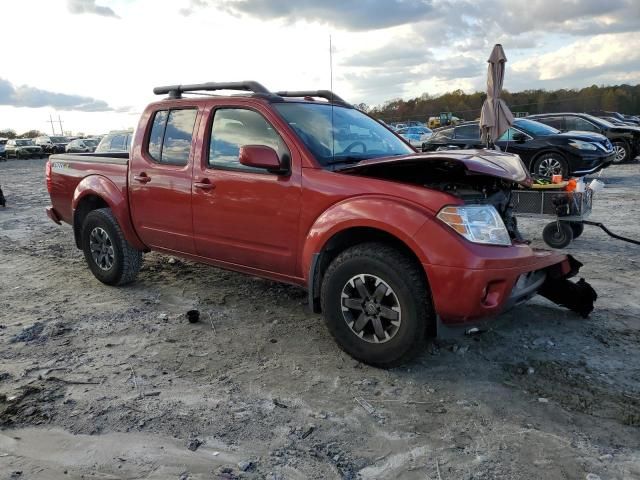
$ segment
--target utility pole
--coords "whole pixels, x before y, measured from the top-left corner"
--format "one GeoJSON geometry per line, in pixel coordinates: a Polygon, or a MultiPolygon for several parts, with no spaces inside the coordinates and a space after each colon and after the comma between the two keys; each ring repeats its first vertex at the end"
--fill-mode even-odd
{"type": "Polygon", "coordinates": [[[59,119],[58,119],[60,127],[61,136],[65,135],[64,134],[63,128],[62,125],[63,123],[59,115],[59,119]]]}
{"type": "Polygon", "coordinates": [[[55,136],[54,122],[52,118],[51,114],[49,115],[50,119],[49,122],[46,122],[51,124],[52,132],[53,135],[55,136]]]}

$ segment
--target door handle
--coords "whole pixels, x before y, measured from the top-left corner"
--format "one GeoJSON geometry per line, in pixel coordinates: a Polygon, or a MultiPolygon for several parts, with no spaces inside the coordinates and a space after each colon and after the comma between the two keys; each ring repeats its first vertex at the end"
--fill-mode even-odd
{"type": "Polygon", "coordinates": [[[151,179],[151,177],[150,177],[143,172],[138,175],[134,176],[134,180],[144,184],[148,183],[151,179]]]}
{"type": "Polygon", "coordinates": [[[194,182],[193,185],[196,188],[203,190],[211,190],[215,188],[215,184],[211,183],[209,179],[203,179],[202,181],[198,182],[194,182]]]}

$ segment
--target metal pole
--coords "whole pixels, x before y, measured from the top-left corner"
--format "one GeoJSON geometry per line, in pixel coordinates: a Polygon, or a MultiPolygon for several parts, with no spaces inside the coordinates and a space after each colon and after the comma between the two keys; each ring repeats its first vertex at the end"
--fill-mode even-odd
{"type": "Polygon", "coordinates": [[[49,122],[51,125],[52,130],[52,134],[55,136],[54,122],[50,113],[50,118],[49,122]]]}
{"type": "Polygon", "coordinates": [[[59,115],[59,120],[58,120],[59,122],[61,134],[61,136],[64,136],[64,133],[62,125],[63,121],[62,123],[61,119],[59,115]]]}

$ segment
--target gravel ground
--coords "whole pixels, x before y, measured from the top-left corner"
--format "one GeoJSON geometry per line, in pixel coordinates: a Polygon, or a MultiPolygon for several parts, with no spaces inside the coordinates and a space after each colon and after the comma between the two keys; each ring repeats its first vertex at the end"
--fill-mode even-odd
{"type": "MultiPolygon", "coordinates": [[[[434,343],[412,364],[385,372],[356,362],[336,348],[318,315],[308,313],[304,290],[155,254],[148,254],[137,283],[123,288],[106,287],[94,279],[74,245],[71,227],[52,224],[43,212],[49,200],[44,185],[44,160],[0,162],[0,182],[9,203],[0,216],[0,479],[204,479],[217,478],[282,479],[591,479],[640,479],[640,247],[616,241],[591,226],[567,250],[585,264],[581,273],[599,292],[596,309],[587,321],[540,298],[501,316],[486,333],[434,343]],[[200,323],[187,323],[184,313],[193,307],[201,311],[200,323]]],[[[617,233],[640,239],[640,164],[610,167],[603,176],[609,186],[596,199],[593,220],[602,220],[617,233]]],[[[526,236],[541,245],[542,221],[522,220],[526,236]]]]}

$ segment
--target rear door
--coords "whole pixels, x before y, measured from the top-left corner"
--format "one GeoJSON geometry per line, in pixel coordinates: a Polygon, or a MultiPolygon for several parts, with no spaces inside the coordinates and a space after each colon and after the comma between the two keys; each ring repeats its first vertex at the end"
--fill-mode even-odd
{"type": "Polygon", "coordinates": [[[562,132],[567,130],[566,126],[565,121],[567,117],[559,116],[548,116],[550,117],[534,118],[534,120],[545,124],[558,130],[562,132]]]}
{"type": "Polygon", "coordinates": [[[282,135],[274,125],[277,119],[272,112],[258,107],[239,106],[213,108],[203,129],[203,159],[194,169],[193,210],[194,235],[197,253],[201,256],[214,260],[289,276],[294,275],[296,265],[301,192],[300,158],[293,142],[282,135]],[[239,148],[245,145],[265,145],[275,149],[281,159],[290,163],[290,172],[283,175],[241,165],[239,161],[239,148]]]}
{"type": "MultiPolygon", "coordinates": [[[[191,202],[192,162],[198,119],[198,109],[194,106],[181,106],[178,108],[161,108],[149,113],[146,132],[140,145],[135,148],[131,155],[128,180],[132,218],[136,231],[143,242],[153,248],[171,250],[177,252],[193,254],[195,250],[193,239],[192,214],[191,202]]],[[[123,147],[126,140],[123,135],[123,147]]]]}

